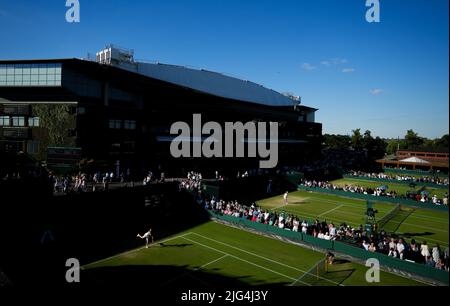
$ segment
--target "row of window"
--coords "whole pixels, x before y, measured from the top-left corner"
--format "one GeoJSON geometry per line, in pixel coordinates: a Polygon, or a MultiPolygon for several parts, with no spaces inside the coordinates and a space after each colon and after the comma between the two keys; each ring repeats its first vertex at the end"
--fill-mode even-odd
{"type": "Polygon", "coordinates": [[[61,79],[62,71],[61,64],[18,64],[0,65],[0,86],[61,86],[61,79]]]}
{"type": "MultiPolygon", "coordinates": [[[[0,126],[4,126],[9,127],[9,126],[18,127],[23,127],[25,126],[26,118],[23,116],[0,116],[0,126]]],[[[39,127],[40,122],[40,118],[38,117],[28,117],[28,127],[39,127]]]]}
{"type": "Polygon", "coordinates": [[[110,119],[109,122],[109,128],[112,129],[120,129],[135,130],[136,128],[136,121],[134,120],[126,120],[114,119],[110,119]]]}
{"type": "Polygon", "coordinates": [[[43,64],[4,64],[0,65],[0,75],[13,75],[30,74],[34,75],[35,74],[61,74],[62,67],[60,63],[45,63],[43,64]]]}

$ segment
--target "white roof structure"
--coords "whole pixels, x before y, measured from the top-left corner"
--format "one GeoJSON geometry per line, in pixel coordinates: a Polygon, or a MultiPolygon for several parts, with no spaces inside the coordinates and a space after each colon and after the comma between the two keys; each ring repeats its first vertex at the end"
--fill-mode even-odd
{"type": "Polygon", "coordinates": [[[114,47],[109,47],[97,53],[97,61],[101,63],[111,65],[150,77],[210,94],[222,97],[261,104],[272,106],[291,106],[299,104],[300,100],[293,99],[273,90],[266,88],[261,85],[248,81],[228,76],[223,74],[202,69],[194,69],[181,66],[172,65],[157,63],[152,63],[134,62],[133,57],[133,51],[122,50],[114,47]]]}
{"type": "Polygon", "coordinates": [[[427,161],[416,157],[408,157],[410,158],[406,158],[399,161],[403,162],[416,163],[428,164],[431,163],[427,161]]]}

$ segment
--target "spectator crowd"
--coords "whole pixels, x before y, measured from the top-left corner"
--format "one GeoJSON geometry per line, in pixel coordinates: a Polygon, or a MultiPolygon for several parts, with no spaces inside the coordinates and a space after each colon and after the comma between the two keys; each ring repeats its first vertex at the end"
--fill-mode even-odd
{"type": "Polygon", "coordinates": [[[376,188],[372,188],[348,184],[343,185],[336,185],[326,181],[312,180],[303,179],[300,181],[300,185],[307,187],[329,189],[355,193],[359,193],[367,195],[405,199],[409,199],[426,203],[431,203],[435,205],[448,205],[448,193],[444,194],[443,198],[439,198],[435,195],[430,197],[427,192],[408,192],[404,194],[399,194],[394,190],[389,191],[381,186],[376,188]]]}
{"type": "Polygon", "coordinates": [[[435,176],[425,176],[417,177],[406,175],[382,173],[370,173],[361,171],[357,171],[352,170],[348,174],[352,176],[359,177],[377,178],[381,179],[392,180],[402,181],[406,181],[414,183],[431,183],[439,185],[444,185],[448,186],[449,182],[448,178],[443,178],[435,176]]]}

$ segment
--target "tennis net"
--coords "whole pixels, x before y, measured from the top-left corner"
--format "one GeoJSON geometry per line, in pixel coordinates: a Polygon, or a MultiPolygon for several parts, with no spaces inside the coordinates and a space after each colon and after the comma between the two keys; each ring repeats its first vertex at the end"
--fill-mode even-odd
{"type": "Polygon", "coordinates": [[[401,213],[401,208],[402,208],[400,204],[397,204],[394,208],[381,218],[378,222],[378,229],[380,229],[380,230],[384,228],[388,222],[397,216],[400,211],[401,213]]]}

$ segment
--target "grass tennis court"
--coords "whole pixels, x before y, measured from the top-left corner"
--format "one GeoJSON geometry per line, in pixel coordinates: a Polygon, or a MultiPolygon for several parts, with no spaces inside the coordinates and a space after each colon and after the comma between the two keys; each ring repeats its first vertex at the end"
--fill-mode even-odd
{"type": "Polygon", "coordinates": [[[413,188],[404,183],[384,182],[379,182],[367,180],[360,178],[346,178],[342,179],[339,179],[331,182],[332,184],[340,186],[348,185],[359,186],[369,188],[376,188],[385,185],[389,187],[387,191],[395,190],[399,194],[405,194],[409,191],[416,191],[421,190],[428,191],[430,197],[436,194],[438,198],[443,198],[445,193],[448,193],[448,188],[443,187],[441,188],[437,188],[426,186],[418,182],[414,189],[413,188]]]}
{"type": "Polygon", "coordinates": [[[367,283],[365,279],[366,267],[356,263],[338,259],[335,264],[328,266],[327,272],[317,273],[317,265],[324,262],[325,254],[311,250],[289,243],[266,237],[214,222],[209,222],[172,236],[154,244],[148,248],[139,248],[93,263],[83,266],[83,278],[98,284],[120,281],[130,283],[139,280],[140,283],[156,279],[157,287],[198,286],[216,288],[228,285],[291,286],[318,286],[387,285],[425,285],[424,283],[387,272],[382,271],[380,277],[381,283],[367,283]]]}
{"type": "MultiPolygon", "coordinates": [[[[309,220],[318,219],[321,221],[333,222],[337,226],[344,222],[353,226],[358,226],[365,223],[366,201],[362,200],[304,191],[297,191],[289,194],[289,204],[285,206],[281,195],[258,201],[257,204],[262,207],[267,209],[294,214],[301,218],[309,220]]],[[[438,243],[442,247],[448,246],[448,228],[449,222],[448,213],[444,211],[406,207],[402,207],[402,210],[391,220],[385,226],[385,230],[393,232],[407,239],[414,238],[419,242],[426,240],[429,245],[433,246],[438,243]]],[[[395,208],[395,204],[383,202],[374,202],[374,206],[378,211],[376,217],[378,221],[395,208]]]]}

